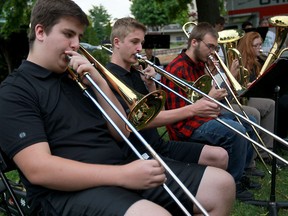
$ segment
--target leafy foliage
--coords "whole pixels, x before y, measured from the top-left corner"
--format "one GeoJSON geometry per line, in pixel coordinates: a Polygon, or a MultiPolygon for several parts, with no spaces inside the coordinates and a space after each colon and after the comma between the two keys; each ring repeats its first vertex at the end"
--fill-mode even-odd
{"type": "Polygon", "coordinates": [[[29,24],[29,19],[31,11],[32,6],[35,1],[36,0],[27,0],[25,1],[21,0],[11,0],[7,1],[3,1],[0,5],[1,14],[0,17],[3,21],[0,31],[0,36],[6,39],[13,33],[19,32],[24,29],[26,29],[29,24]]]}
{"type": "MultiPolygon", "coordinates": [[[[110,22],[111,18],[106,9],[101,5],[99,6],[94,6],[90,11],[89,9],[89,13],[88,17],[91,24],[86,30],[82,39],[82,41],[88,43],[92,45],[97,45],[106,43],[110,43],[109,37],[110,37],[112,27],[110,22]]],[[[110,56],[105,51],[99,50],[94,50],[91,54],[104,66],[109,62],[110,58],[110,56]]]]}
{"type": "MultiPolygon", "coordinates": [[[[172,23],[185,23],[188,19],[188,8],[187,4],[178,3],[177,1],[173,0],[158,1],[150,0],[133,0],[130,10],[136,19],[146,25],[151,27],[155,30],[158,30],[160,26],[166,25],[172,23]]],[[[180,1],[183,2],[185,1],[180,1]]]]}
{"type": "Polygon", "coordinates": [[[91,24],[91,27],[86,30],[88,31],[84,34],[88,33],[88,38],[86,37],[91,44],[99,44],[108,39],[111,32],[111,22],[110,24],[111,17],[107,12],[107,10],[101,5],[99,6],[93,6],[93,7],[89,12],[89,16],[91,24]]]}
{"type": "Polygon", "coordinates": [[[153,0],[134,0],[132,4],[130,9],[132,14],[134,15],[137,20],[151,27],[160,26],[166,23],[168,19],[168,17],[165,13],[165,11],[161,5],[155,1],[153,0]]]}

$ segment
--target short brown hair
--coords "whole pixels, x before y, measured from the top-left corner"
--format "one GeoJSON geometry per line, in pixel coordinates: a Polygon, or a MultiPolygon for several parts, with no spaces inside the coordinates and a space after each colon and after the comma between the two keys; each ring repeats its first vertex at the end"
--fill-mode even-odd
{"type": "Polygon", "coordinates": [[[86,15],[82,10],[74,1],[70,0],[37,0],[32,10],[30,21],[30,26],[29,39],[30,47],[33,41],[34,42],[36,37],[35,32],[35,26],[38,24],[42,24],[44,27],[47,34],[49,33],[54,25],[58,23],[61,18],[66,17],[75,17],[81,23],[86,26],[90,25],[88,19],[86,15]]]}
{"type": "Polygon", "coordinates": [[[198,40],[198,41],[203,39],[206,34],[209,34],[217,39],[218,39],[219,36],[218,33],[210,23],[206,22],[200,22],[194,27],[189,36],[188,41],[188,49],[189,49],[191,45],[191,41],[194,39],[198,40]]]}
{"type": "Polygon", "coordinates": [[[117,37],[121,40],[122,40],[130,33],[136,29],[139,29],[143,30],[144,33],[146,33],[147,29],[145,25],[139,22],[133,18],[129,17],[123,17],[125,18],[118,19],[115,23],[112,28],[110,39],[111,43],[112,43],[112,47],[114,46],[113,43],[114,38],[117,37]]]}

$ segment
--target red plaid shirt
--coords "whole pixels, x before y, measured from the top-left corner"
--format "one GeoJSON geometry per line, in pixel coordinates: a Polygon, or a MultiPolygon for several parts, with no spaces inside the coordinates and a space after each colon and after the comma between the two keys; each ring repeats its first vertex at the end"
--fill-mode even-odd
{"type": "MultiPolygon", "coordinates": [[[[181,79],[183,79],[188,82],[193,82],[201,76],[205,74],[204,69],[204,63],[200,63],[196,64],[183,52],[175,58],[172,62],[170,62],[166,68],[166,71],[176,76],[181,79]]],[[[189,118],[182,121],[166,126],[171,140],[186,140],[192,135],[193,131],[199,127],[204,123],[212,119],[210,118],[196,116],[189,118]]],[[[187,102],[182,99],[178,96],[163,87],[167,94],[165,106],[166,110],[178,108],[187,105],[187,102]]],[[[187,98],[187,93],[174,83],[162,76],[161,81],[164,84],[177,92],[187,98]]]]}

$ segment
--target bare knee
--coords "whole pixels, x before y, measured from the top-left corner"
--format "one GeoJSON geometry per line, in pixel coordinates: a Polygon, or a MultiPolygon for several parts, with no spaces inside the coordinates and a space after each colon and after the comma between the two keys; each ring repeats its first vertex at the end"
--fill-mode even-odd
{"type": "Polygon", "coordinates": [[[217,147],[213,146],[205,145],[202,150],[198,163],[200,164],[207,165],[220,168],[226,170],[228,165],[228,155],[227,151],[223,148],[221,147],[217,147]]]}
{"type": "Polygon", "coordinates": [[[131,206],[130,207],[125,214],[125,216],[145,216],[149,215],[154,216],[154,215],[165,216],[171,216],[171,215],[167,210],[160,206],[148,200],[146,200],[142,199],[144,200],[139,200],[139,201],[135,203],[131,206]]]}
{"type": "MultiPolygon", "coordinates": [[[[207,168],[203,176],[196,195],[196,198],[209,214],[210,215],[221,215],[226,216],[230,215],[235,201],[235,192],[236,192],[234,179],[229,173],[224,170],[218,168],[212,167],[207,167],[207,168]]],[[[201,212],[198,208],[194,206],[195,215],[201,214],[201,212]]]]}

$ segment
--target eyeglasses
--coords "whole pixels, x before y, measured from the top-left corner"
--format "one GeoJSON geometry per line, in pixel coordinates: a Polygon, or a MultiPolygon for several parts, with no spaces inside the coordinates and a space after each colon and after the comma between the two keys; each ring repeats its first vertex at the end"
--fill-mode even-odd
{"type": "Polygon", "coordinates": [[[204,43],[209,50],[213,51],[217,51],[217,53],[220,48],[220,46],[218,45],[214,46],[216,45],[212,44],[207,43],[209,44],[205,43],[203,40],[199,40],[204,43]]]}
{"type": "Polygon", "coordinates": [[[260,44],[254,44],[256,45],[252,44],[252,48],[253,47],[257,48],[262,46],[262,43],[258,43],[260,44]]]}

